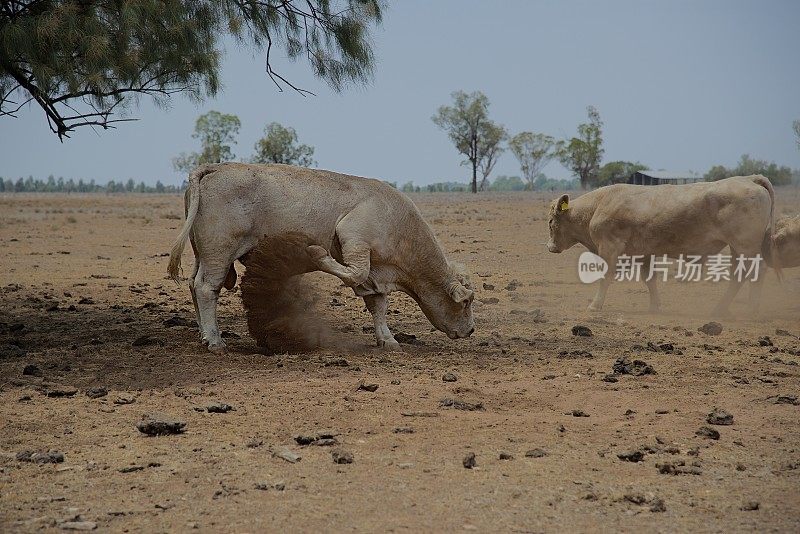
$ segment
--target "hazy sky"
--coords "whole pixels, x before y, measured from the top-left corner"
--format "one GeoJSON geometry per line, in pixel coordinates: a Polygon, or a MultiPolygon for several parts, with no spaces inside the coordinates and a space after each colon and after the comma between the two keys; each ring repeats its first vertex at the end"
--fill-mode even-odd
{"type": "MultiPolygon", "coordinates": [[[[60,175],[101,181],[127,179],[176,183],[184,178],[172,170],[171,156],[198,148],[191,136],[196,116],[211,109],[238,115],[243,124],[235,154],[248,158],[265,124],[273,120],[295,127],[302,141],[314,145],[319,167],[400,182],[429,183],[442,180],[466,181],[469,173],[445,134],[430,121],[438,106],[449,103],[452,90],[481,90],[491,99],[490,115],[513,133],[528,130],[564,137],[572,135],[590,103],[598,108],[604,122],[605,160],[638,160],[654,169],[706,171],[713,164],[733,165],[742,153],[800,168],[800,156],[791,131],[792,120],[800,117],[800,0],[581,1],[395,0],[387,8],[384,24],[374,33],[377,64],[374,83],[337,94],[312,76],[304,63],[275,62],[281,73],[318,95],[305,98],[291,91],[279,93],[263,72],[263,58],[258,51],[228,47],[224,61],[222,94],[197,106],[181,95],[173,99],[170,109],[158,109],[146,98],[134,115],[142,119],[99,134],[84,128],[62,144],[49,132],[41,110],[32,106],[17,119],[0,118],[0,175],[7,177],[60,175]]],[[[518,164],[510,153],[503,154],[493,175],[519,174],[518,164]]],[[[567,177],[569,172],[556,163],[545,170],[552,177],[567,177]]]]}

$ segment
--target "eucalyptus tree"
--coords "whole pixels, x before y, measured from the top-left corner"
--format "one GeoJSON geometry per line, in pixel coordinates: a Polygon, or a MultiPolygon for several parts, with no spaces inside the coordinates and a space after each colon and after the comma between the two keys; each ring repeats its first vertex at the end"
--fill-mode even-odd
{"type": "Polygon", "coordinates": [[[477,193],[478,189],[477,175],[480,170],[484,182],[488,181],[488,177],[503,150],[502,143],[508,138],[504,127],[488,119],[489,100],[480,90],[472,93],[457,91],[452,93],[453,105],[440,107],[431,121],[447,133],[458,152],[466,157],[465,163],[471,166],[472,176],[471,189],[473,193],[477,193]]]}
{"type": "Polygon", "coordinates": [[[509,142],[509,148],[519,162],[523,176],[526,182],[526,189],[532,190],[535,179],[556,155],[562,144],[551,136],[539,133],[534,133],[525,131],[513,136],[509,142]]]}
{"type": "Polygon", "coordinates": [[[235,156],[231,145],[236,144],[236,139],[241,127],[240,119],[236,115],[226,114],[213,110],[198,117],[192,137],[200,140],[201,146],[201,152],[183,153],[173,159],[173,166],[176,171],[187,173],[200,164],[209,163],[217,163],[234,160],[235,156]]]}
{"type": "Polygon", "coordinates": [[[255,154],[251,160],[255,163],[278,163],[310,167],[316,164],[313,158],[314,147],[299,143],[298,136],[294,128],[284,126],[276,122],[272,122],[265,127],[264,136],[255,143],[255,154]]]}

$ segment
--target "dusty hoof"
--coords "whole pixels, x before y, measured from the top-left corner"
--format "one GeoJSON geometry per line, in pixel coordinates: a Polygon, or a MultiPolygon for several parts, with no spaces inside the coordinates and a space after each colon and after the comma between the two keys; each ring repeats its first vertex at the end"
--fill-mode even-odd
{"type": "Polygon", "coordinates": [[[389,340],[377,340],[377,346],[382,349],[386,351],[400,351],[401,349],[400,343],[393,339],[389,340]]]}
{"type": "Polygon", "coordinates": [[[598,312],[602,310],[602,305],[600,305],[590,304],[587,309],[588,311],[593,312],[598,312]]]}
{"type": "Polygon", "coordinates": [[[306,250],[308,254],[312,260],[317,261],[321,260],[329,255],[327,250],[320,246],[316,245],[309,245],[306,250]]]}
{"type": "Polygon", "coordinates": [[[221,354],[227,352],[227,348],[224,341],[221,340],[216,342],[207,342],[207,347],[209,352],[221,354]]]}

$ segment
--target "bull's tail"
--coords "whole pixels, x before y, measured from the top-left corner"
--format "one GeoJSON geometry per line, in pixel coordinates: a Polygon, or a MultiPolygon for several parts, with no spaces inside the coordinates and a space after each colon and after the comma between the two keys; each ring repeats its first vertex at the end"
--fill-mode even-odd
{"type": "Polygon", "coordinates": [[[765,259],[768,265],[774,269],[779,280],[782,278],[782,273],[779,258],[777,251],[775,239],[775,196],[774,189],[769,179],[761,175],[753,177],[753,182],[763,187],[768,191],[770,198],[770,219],[769,226],[762,242],[762,255],[765,259]]]}
{"type": "Polygon", "coordinates": [[[169,277],[178,282],[181,274],[181,258],[186,242],[190,235],[195,218],[198,212],[200,197],[200,180],[206,175],[214,171],[214,167],[208,165],[204,165],[195,169],[189,174],[188,183],[188,188],[185,199],[185,213],[186,219],[179,235],[171,250],[168,268],[168,273],[169,277]]]}

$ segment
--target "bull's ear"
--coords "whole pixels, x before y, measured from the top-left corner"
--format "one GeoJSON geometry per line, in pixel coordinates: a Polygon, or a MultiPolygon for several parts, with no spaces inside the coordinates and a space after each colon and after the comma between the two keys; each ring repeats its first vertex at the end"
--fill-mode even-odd
{"type": "Polygon", "coordinates": [[[452,299],[456,302],[463,302],[468,300],[473,297],[474,293],[473,291],[465,287],[463,284],[457,282],[452,284],[449,293],[452,299]]]}
{"type": "Polygon", "coordinates": [[[557,202],[556,207],[556,212],[559,213],[568,211],[570,209],[569,200],[569,194],[563,194],[557,202]]]}

